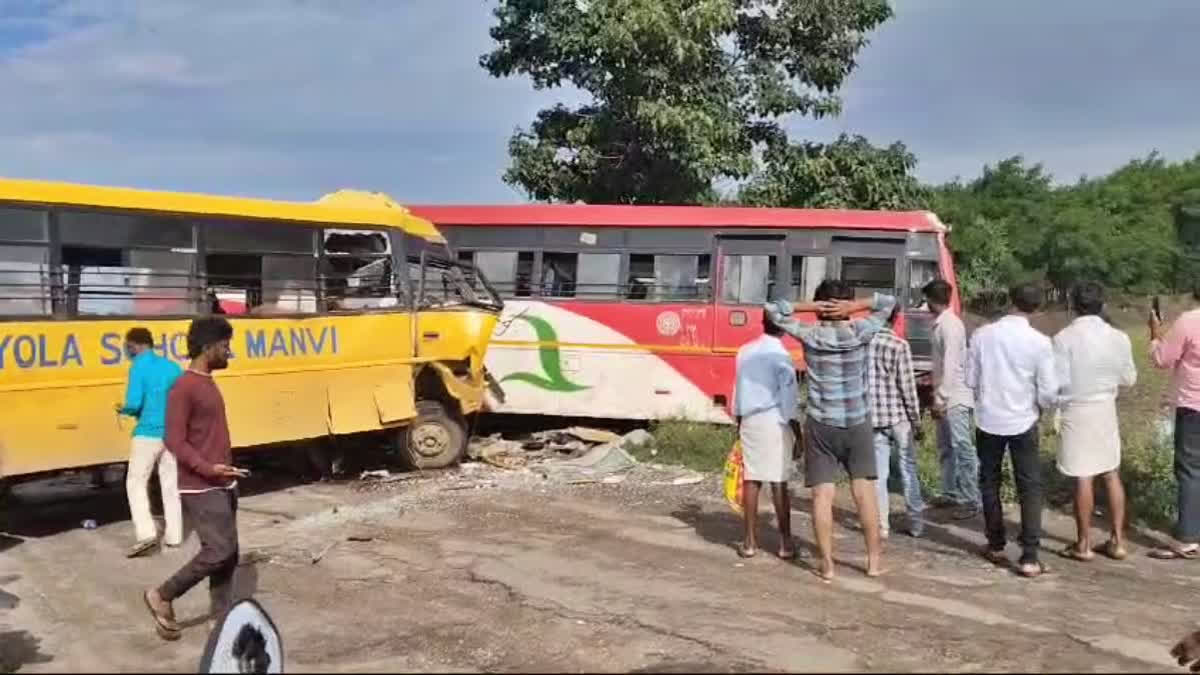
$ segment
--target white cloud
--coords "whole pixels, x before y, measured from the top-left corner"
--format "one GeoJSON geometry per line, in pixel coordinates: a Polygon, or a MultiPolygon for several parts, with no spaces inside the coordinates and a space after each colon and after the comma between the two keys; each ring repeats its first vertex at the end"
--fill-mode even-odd
{"type": "Polygon", "coordinates": [[[330,3],[269,1],[252,3],[133,0],[122,2],[63,2],[45,6],[49,37],[6,53],[0,44],[0,88],[15,105],[0,106],[0,143],[9,151],[0,156],[2,174],[305,198],[346,185],[385,190],[404,198],[427,200],[513,200],[520,197],[498,180],[507,162],[506,141],[513,128],[526,123],[549,96],[536,96],[525,81],[492,79],[477,65],[478,56],[489,47],[490,16],[484,2],[394,1],[330,3]]]}

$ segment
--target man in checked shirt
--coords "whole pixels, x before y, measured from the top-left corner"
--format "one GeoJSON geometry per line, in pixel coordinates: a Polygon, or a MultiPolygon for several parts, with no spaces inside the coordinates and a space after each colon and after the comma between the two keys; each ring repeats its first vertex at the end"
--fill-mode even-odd
{"type": "Polygon", "coordinates": [[[893,310],[887,325],[876,333],[869,346],[869,373],[868,388],[871,404],[875,451],[878,474],[876,483],[880,518],[880,537],[887,540],[890,531],[888,485],[891,455],[894,451],[898,456],[908,520],[908,534],[914,537],[922,536],[924,528],[922,516],[924,505],[917,473],[914,440],[919,440],[921,432],[919,408],[910,345],[893,331],[900,309],[898,305],[893,310]]]}
{"type": "Polygon", "coordinates": [[[864,534],[867,552],[867,576],[882,575],[877,497],[874,482],[878,473],[874,453],[868,389],[868,345],[877,332],[884,327],[896,304],[895,297],[876,293],[870,300],[854,300],[854,290],[843,281],[826,279],[815,290],[814,302],[795,305],[783,300],[768,303],[765,307],[769,320],[802,342],[807,372],[808,397],[804,431],[806,486],[812,488],[814,533],[822,559],[817,574],[827,584],[835,577],[833,558],[833,504],[836,493],[835,483],[840,467],[850,474],[852,493],[864,534]],[[819,320],[816,324],[799,322],[791,316],[793,312],[816,313],[819,320]],[[849,316],[862,311],[871,311],[867,318],[850,320],[849,316]]]}

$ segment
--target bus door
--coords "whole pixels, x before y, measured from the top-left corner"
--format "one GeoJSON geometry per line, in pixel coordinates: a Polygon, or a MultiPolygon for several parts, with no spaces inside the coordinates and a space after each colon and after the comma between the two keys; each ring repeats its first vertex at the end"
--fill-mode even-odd
{"type": "MultiPolygon", "coordinates": [[[[907,271],[903,268],[906,261],[906,239],[902,235],[893,238],[877,237],[834,236],[832,242],[832,253],[836,267],[835,275],[854,289],[855,298],[866,298],[877,292],[897,296],[897,302],[904,303],[906,299],[902,294],[907,271]]],[[[897,324],[897,332],[903,336],[903,317],[897,324]]]]}
{"type": "Polygon", "coordinates": [[[780,264],[786,252],[784,235],[767,235],[719,236],[716,295],[713,336],[715,353],[719,355],[734,355],[739,347],[762,334],[762,306],[767,301],[786,297],[787,280],[785,276],[786,272],[780,264]]]}

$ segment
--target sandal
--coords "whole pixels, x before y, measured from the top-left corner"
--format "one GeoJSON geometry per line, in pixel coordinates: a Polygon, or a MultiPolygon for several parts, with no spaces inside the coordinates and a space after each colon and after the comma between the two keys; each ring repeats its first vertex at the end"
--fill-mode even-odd
{"type": "Polygon", "coordinates": [[[1128,553],[1126,549],[1117,545],[1115,541],[1110,539],[1104,544],[1094,549],[1095,552],[1100,553],[1113,560],[1119,561],[1127,559],[1128,553]]]}
{"type": "Polygon", "coordinates": [[[1159,560],[1173,560],[1177,559],[1188,560],[1194,560],[1200,557],[1200,547],[1187,549],[1168,546],[1151,550],[1148,554],[1149,557],[1159,560]]]}
{"type": "Polygon", "coordinates": [[[739,557],[745,559],[754,558],[757,554],[757,549],[753,548],[747,548],[743,543],[739,543],[736,548],[739,557]]]}
{"type": "Polygon", "coordinates": [[[993,564],[1003,566],[1008,565],[1010,561],[1003,550],[994,550],[989,548],[984,550],[983,555],[984,558],[993,564]]]}
{"type": "Polygon", "coordinates": [[[1020,563],[1018,567],[1018,571],[1023,577],[1030,578],[1036,578],[1048,572],[1048,568],[1040,561],[1033,561],[1020,563]]]}
{"type": "Polygon", "coordinates": [[[781,560],[788,561],[794,561],[797,557],[797,552],[793,538],[790,537],[786,540],[788,545],[786,547],[781,545],[778,556],[781,560]]]}
{"type": "Polygon", "coordinates": [[[1094,558],[1094,554],[1091,549],[1085,553],[1080,551],[1077,544],[1069,544],[1058,552],[1061,557],[1081,562],[1091,562],[1094,558]]]}
{"type": "Polygon", "coordinates": [[[154,607],[149,598],[149,591],[143,593],[143,599],[144,603],[154,620],[156,631],[162,640],[173,641],[180,639],[182,632],[180,628],[173,618],[160,614],[154,607]]]}
{"type": "Polygon", "coordinates": [[[126,557],[129,558],[136,558],[144,555],[151,551],[158,543],[158,539],[148,539],[137,542],[127,550],[126,557]]]}

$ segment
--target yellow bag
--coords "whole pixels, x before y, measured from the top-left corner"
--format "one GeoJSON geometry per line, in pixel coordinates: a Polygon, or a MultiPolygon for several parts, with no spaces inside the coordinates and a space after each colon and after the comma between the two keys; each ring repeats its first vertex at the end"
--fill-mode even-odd
{"type": "Polygon", "coordinates": [[[739,440],[734,443],[726,459],[724,474],[724,494],[727,501],[732,510],[740,516],[743,512],[742,502],[744,466],[743,461],[742,448],[739,440]]]}

